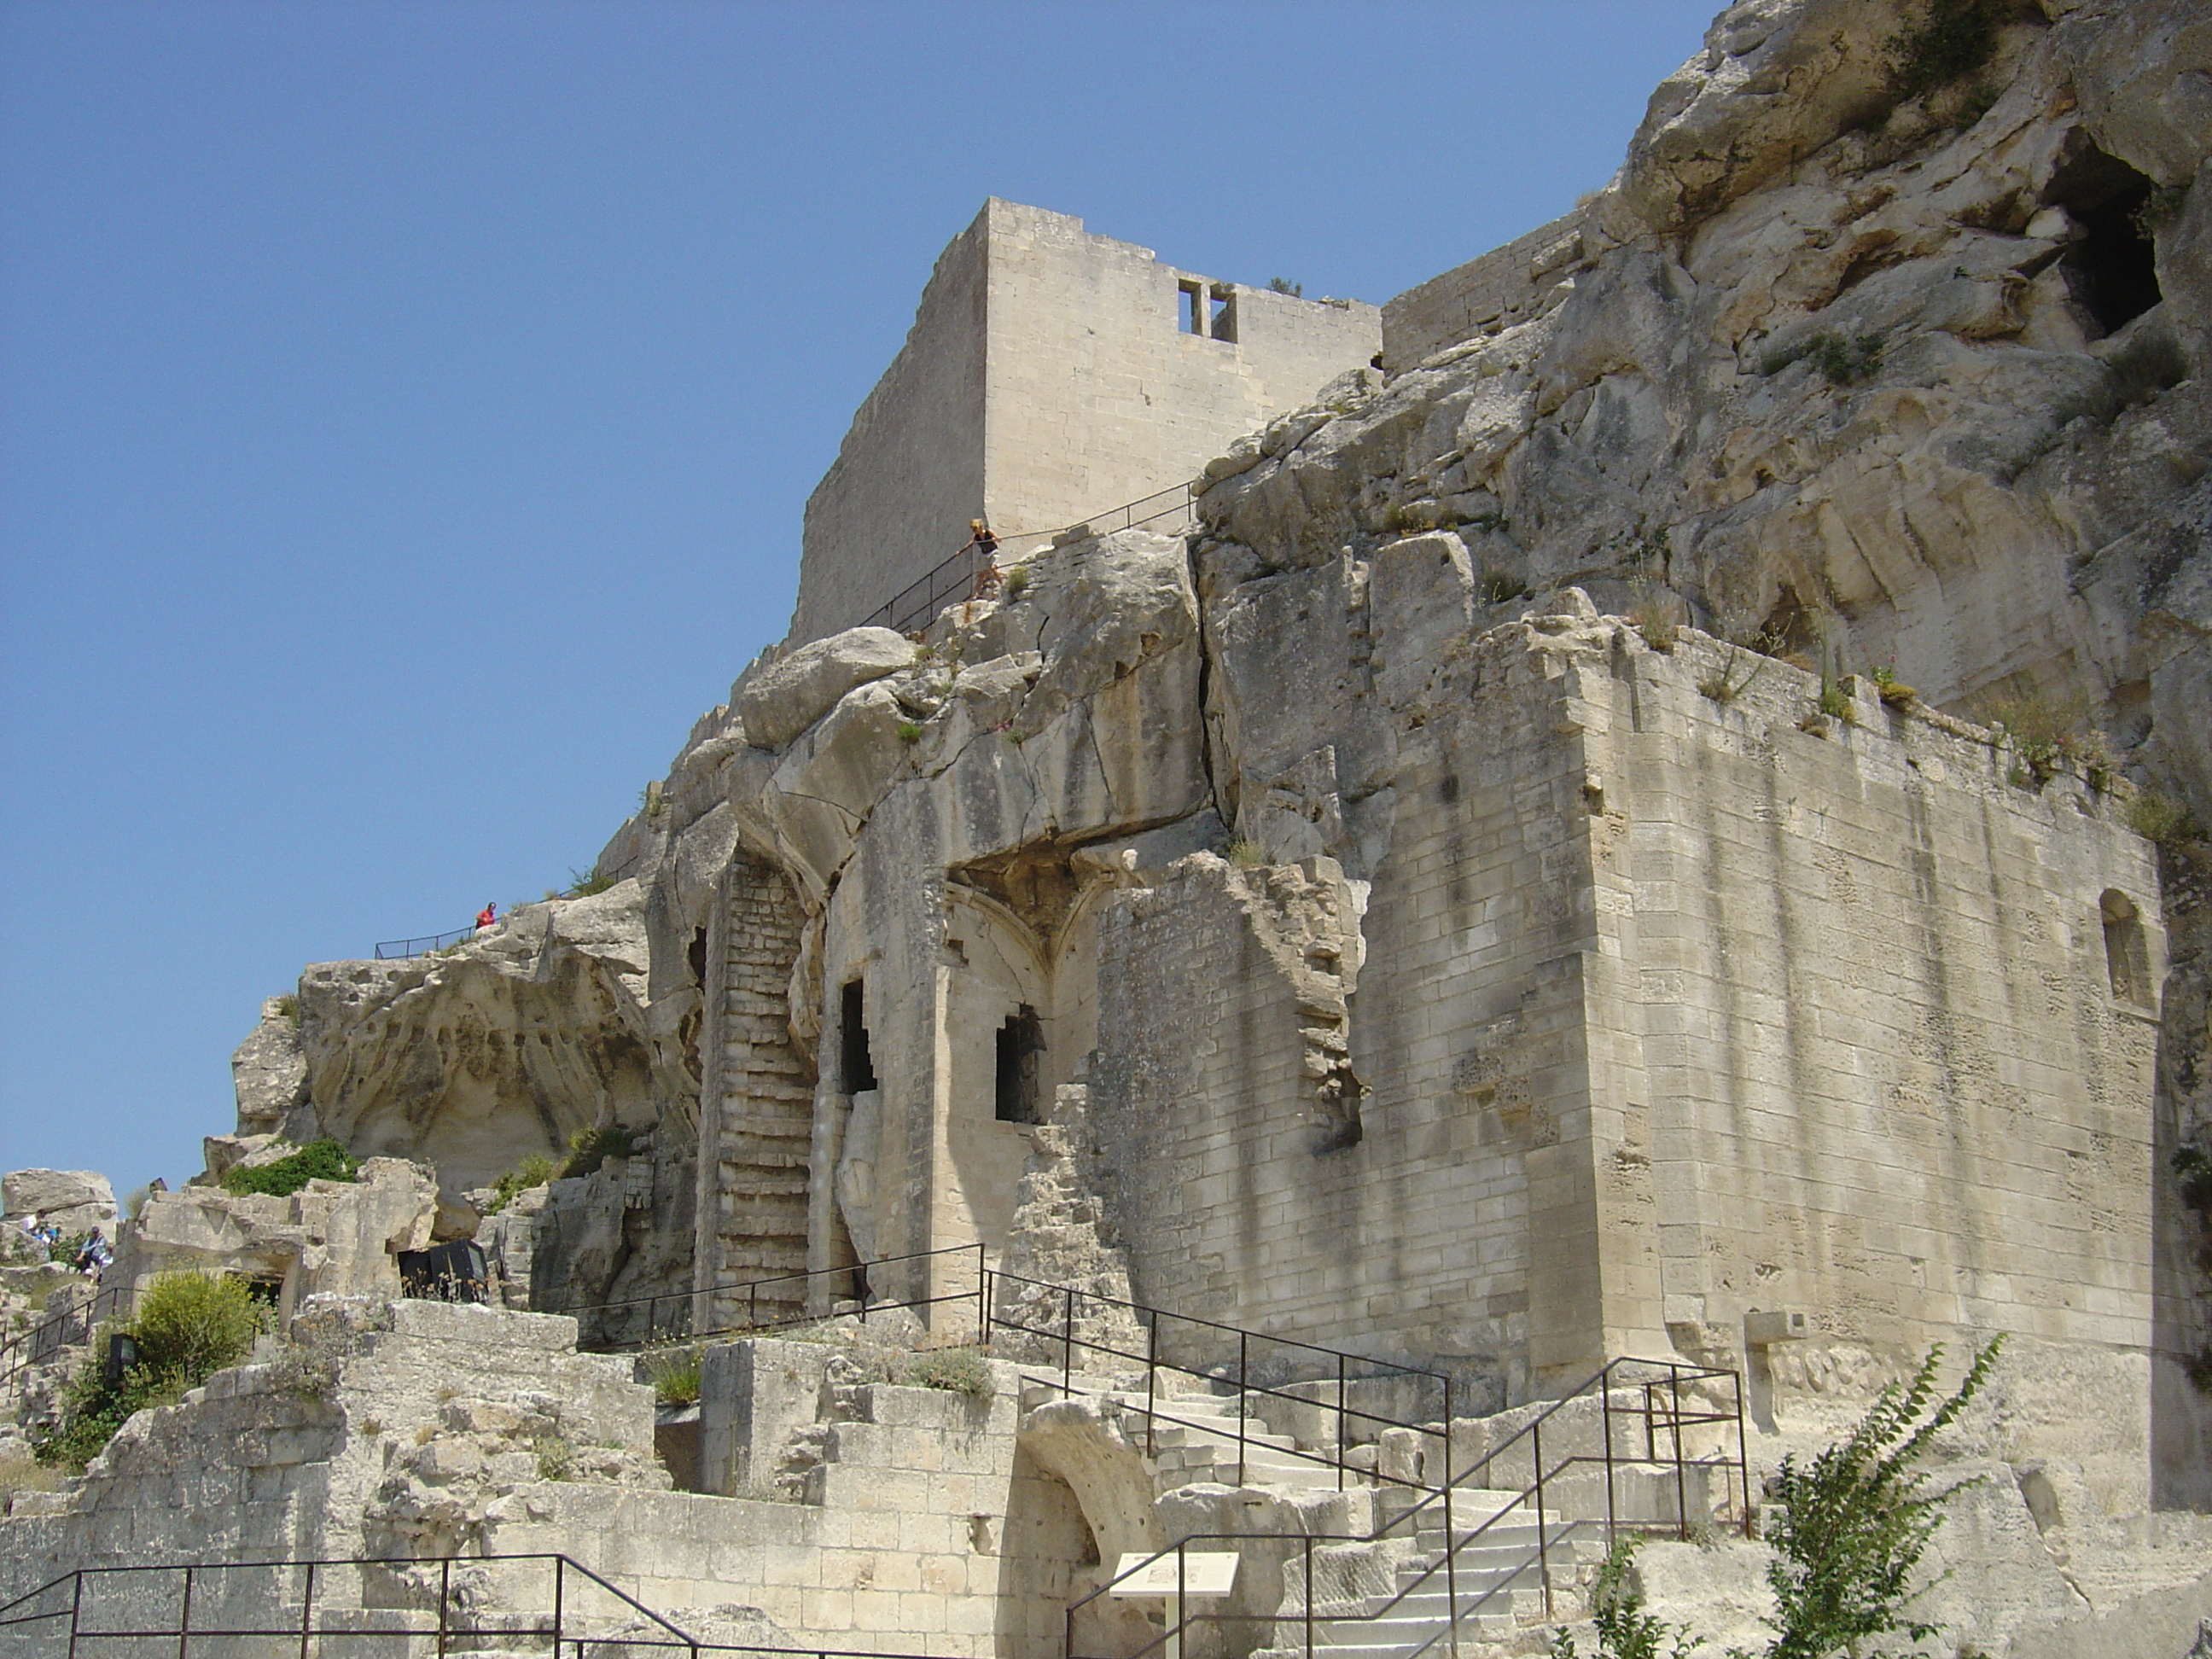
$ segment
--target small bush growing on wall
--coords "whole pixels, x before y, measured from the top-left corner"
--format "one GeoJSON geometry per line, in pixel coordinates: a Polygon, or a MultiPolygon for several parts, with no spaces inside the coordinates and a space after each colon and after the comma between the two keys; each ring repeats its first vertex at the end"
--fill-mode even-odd
{"type": "Polygon", "coordinates": [[[312,1141],[284,1158],[261,1164],[234,1166],[221,1177],[224,1190],[234,1195],[262,1195],[288,1196],[303,1188],[313,1179],[351,1182],[358,1179],[358,1163],[338,1140],[325,1138],[312,1141]]]}
{"type": "Polygon", "coordinates": [[[136,1412],[173,1403],[219,1370],[240,1363],[250,1353],[255,1336],[265,1328],[264,1310],[242,1279],[191,1273],[159,1274],[143,1294],[135,1317],[99,1332],[91,1354],[64,1389],[60,1421],[33,1443],[38,1461],[80,1473],[136,1412]],[[108,1382],[104,1362],[109,1334],[126,1334],[137,1343],[137,1358],[114,1385],[108,1382]]]}
{"type": "Polygon", "coordinates": [[[560,1174],[560,1166],[553,1158],[544,1153],[533,1153],[526,1157],[513,1169],[500,1176],[494,1184],[494,1196],[486,1209],[486,1214],[496,1214],[505,1208],[521,1193],[546,1183],[560,1174]]]}
{"type": "Polygon", "coordinates": [[[577,1131],[571,1136],[569,1154],[558,1172],[562,1178],[580,1177],[596,1172],[608,1158],[624,1158],[634,1153],[640,1138],[635,1132],[616,1124],[592,1126],[577,1131]]]}
{"type": "Polygon", "coordinates": [[[975,1399],[991,1395],[994,1387],[988,1364],[971,1348],[930,1350],[915,1355],[899,1370],[896,1381],[902,1386],[932,1388],[959,1393],[975,1399]]]}
{"type": "Polygon", "coordinates": [[[698,1344],[689,1344],[648,1352],[641,1358],[641,1379],[654,1387],[657,1399],[663,1404],[682,1406],[697,1403],[701,1396],[703,1348],[698,1344]]]}
{"type": "Polygon", "coordinates": [[[2130,828],[2146,838],[2166,846],[2177,846],[2204,839],[2204,831],[2188,808],[2171,798],[2150,790],[2139,793],[2130,804],[2128,817],[2130,828]]]}

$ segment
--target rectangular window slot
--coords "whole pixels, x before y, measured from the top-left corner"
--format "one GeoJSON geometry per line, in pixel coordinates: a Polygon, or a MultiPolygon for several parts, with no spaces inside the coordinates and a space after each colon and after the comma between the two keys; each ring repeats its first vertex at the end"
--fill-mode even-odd
{"type": "Polygon", "coordinates": [[[869,1039],[863,1020],[863,980],[856,978],[846,983],[842,989],[840,1015],[841,1063],[839,1076],[842,1091],[848,1095],[876,1090],[879,1086],[872,1064],[869,1039]]]}
{"type": "Polygon", "coordinates": [[[1233,288],[1227,285],[1215,285],[1209,295],[1209,337],[1214,340],[1232,343],[1237,339],[1235,298],[1233,288]]]}
{"type": "Polygon", "coordinates": [[[1185,281],[1178,283],[1179,331],[1203,337],[1206,328],[1206,298],[1202,285],[1194,281],[1185,281]]]}
{"type": "Polygon", "coordinates": [[[999,1121],[1028,1124],[1039,1123],[1041,1060],[1044,1046],[1040,1018],[1033,1008],[1024,1003],[1015,1015],[1006,1020],[996,1035],[995,1116],[999,1121]]]}

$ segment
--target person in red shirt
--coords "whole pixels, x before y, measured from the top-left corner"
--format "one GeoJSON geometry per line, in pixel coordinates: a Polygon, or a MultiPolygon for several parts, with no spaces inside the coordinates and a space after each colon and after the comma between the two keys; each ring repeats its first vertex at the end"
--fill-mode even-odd
{"type": "Polygon", "coordinates": [[[475,925],[478,930],[492,927],[497,921],[495,902],[488,902],[475,918],[475,925]]]}

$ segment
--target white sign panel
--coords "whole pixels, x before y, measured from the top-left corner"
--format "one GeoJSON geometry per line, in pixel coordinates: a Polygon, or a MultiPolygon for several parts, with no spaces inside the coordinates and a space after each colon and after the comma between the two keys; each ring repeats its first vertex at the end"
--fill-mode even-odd
{"type": "MultiPolygon", "coordinates": [[[[1178,1593],[1178,1558],[1171,1553],[1147,1563],[1145,1553],[1132,1553],[1121,1556],[1110,1594],[1115,1597],[1173,1596],[1178,1593]]],[[[1192,1596],[1224,1596],[1231,1593],[1240,1557],[1236,1552],[1186,1552],[1182,1558],[1180,1584],[1182,1594],[1192,1596]]]]}

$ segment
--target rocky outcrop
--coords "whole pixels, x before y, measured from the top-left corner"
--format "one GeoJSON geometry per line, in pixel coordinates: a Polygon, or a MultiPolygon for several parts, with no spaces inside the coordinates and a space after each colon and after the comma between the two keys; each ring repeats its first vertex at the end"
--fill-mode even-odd
{"type": "Polygon", "coordinates": [[[95,1172],[28,1169],[9,1171],[0,1182],[0,1203],[5,1203],[0,1222],[16,1224],[36,1220],[58,1228],[64,1237],[98,1227],[111,1228],[118,1217],[112,1189],[106,1177],[95,1172]]]}

